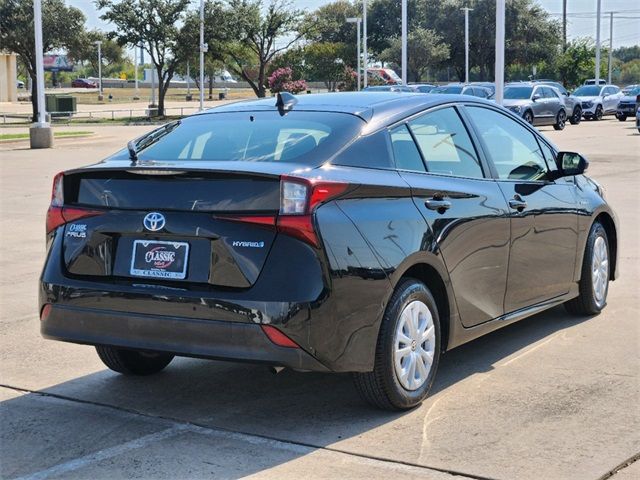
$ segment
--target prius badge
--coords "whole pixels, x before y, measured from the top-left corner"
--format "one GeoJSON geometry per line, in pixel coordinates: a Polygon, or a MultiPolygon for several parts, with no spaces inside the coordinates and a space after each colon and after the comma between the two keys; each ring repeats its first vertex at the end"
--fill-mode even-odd
{"type": "Polygon", "coordinates": [[[164,216],[160,213],[156,212],[150,212],[144,217],[143,222],[144,227],[148,230],[153,232],[162,230],[165,226],[166,221],[164,216]]]}

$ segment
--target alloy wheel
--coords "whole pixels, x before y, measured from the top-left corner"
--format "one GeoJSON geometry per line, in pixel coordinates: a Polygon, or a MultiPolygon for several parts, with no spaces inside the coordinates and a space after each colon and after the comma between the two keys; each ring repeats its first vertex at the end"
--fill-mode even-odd
{"type": "Polygon", "coordinates": [[[436,333],[432,315],[426,304],[417,300],[415,300],[406,305],[402,312],[398,323],[394,340],[394,367],[399,382],[406,389],[411,391],[419,389],[428,379],[434,359],[436,344],[436,333]]]}
{"type": "Polygon", "coordinates": [[[524,115],[524,119],[527,123],[532,124],[533,122],[533,116],[531,112],[530,111],[526,111],[524,115]]]}
{"type": "Polygon", "coordinates": [[[603,117],[603,111],[602,106],[598,106],[596,109],[595,114],[595,119],[597,120],[601,120],[603,117]]]}
{"type": "Polygon", "coordinates": [[[602,236],[598,236],[594,243],[591,269],[592,277],[592,283],[595,302],[599,308],[603,306],[606,299],[609,275],[609,266],[608,251],[606,241],[602,236]]]}

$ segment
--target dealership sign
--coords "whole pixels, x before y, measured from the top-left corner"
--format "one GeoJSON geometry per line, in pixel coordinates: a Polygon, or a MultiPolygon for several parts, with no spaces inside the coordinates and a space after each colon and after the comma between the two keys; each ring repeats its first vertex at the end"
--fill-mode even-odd
{"type": "Polygon", "coordinates": [[[73,63],[68,59],[66,55],[44,55],[44,70],[52,72],[67,71],[73,71],[73,63]]]}

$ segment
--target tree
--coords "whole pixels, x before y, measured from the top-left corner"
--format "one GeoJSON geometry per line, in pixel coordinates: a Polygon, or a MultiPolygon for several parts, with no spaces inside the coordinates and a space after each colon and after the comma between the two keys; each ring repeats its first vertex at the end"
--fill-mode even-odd
{"type": "Polygon", "coordinates": [[[318,42],[320,43],[313,43],[305,47],[305,55],[307,72],[310,80],[317,81],[323,81],[329,91],[335,91],[339,82],[344,81],[344,73],[345,65],[343,59],[345,51],[343,43],[318,42]]]}
{"type": "Polygon", "coordinates": [[[227,9],[230,28],[236,39],[227,43],[224,48],[228,61],[227,65],[233,73],[242,77],[251,86],[257,97],[266,97],[267,79],[268,65],[275,56],[291,47],[303,36],[302,22],[303,14],[300,10],[294,9],[287,0],[273,0],[264,10],[262,0],[230,0],[227,9]]]}
{"type": "Polygon", "coordinates": [[[108,34],[122,46],[127,45],[131,46],[142,45],[143,49],[147,52],[156,71],[159,82],[158,115],[164,116],[165,95],[175,72],[184,55],[184,49],[180,47],[186,43],[182,37],[187,33],[183,28],[189,0],[96,0],[96,4],[100,10],[105,10],[100,19],[113,23],[118,29],[108,34]]]}
{"type": "Polygon", "coordinates": [[[72,46],[68,48],[68,55],[75,63],[88,63],[94,75],[98,74],[98,61],[96,41],[101,41],[101,55],[103,65],[122,65],[125,61],[123,54],[123,47],[113,40],[109,39],[105,33],[97,30],[82,32],[77,42],[72,46]]]}
{"type": "Polygon", "coordinates": [[[291,68],[291,80],[299,80],[307,77],[307,64],[304,47],[300,46],[295,46],[275,56],[270,63],[268,71],[270,76],[274,71],[280,68],[291,68]]]}
{"type": "Polygon", "coordinates": [[[612,53],[613,57],[618,58],[621,62],[625,63],[640,59],[640,45],[636,45],[628,47],[621,47],[614,49],[612,53]]]}
{"type": "Polygon", "coordinates": [[[313,43],[323,42],[330,43],[342,43],[345,57],[349,59],[350,64],[355,63],[356,55],[356,44],[357,28],[355,24],[346,22],[346,18],[351,17],[362,17],[362,6],[345,0],[337,0],[337,1],[323,5],[313,12],[306,15],[303,22],[305,34],[305,39],[313,43]]]}
{"type": "MultiPolygon", "coordinates": [[[[35,53],[33,10],[33,0],[1,0],[0,5],[0,50],[7,50],[18,54],[32,82],[32,107],[33,121],[37,121],[38,116],[35,53]]],[[[85,17],[80,10],[74,7],[68,7],[64,4],[64,0],[43,0],[42,7],[43,52],[47,52],[55,49],[74,48],[84,30],[85,17]]]]}
{"type": "Polygon", "coordinates": [[[287,92],[294,94],[307,90],[307,86],[305,80],[294,80],[292,77],[292,70],[288,67],[284,67],[275,70],[268,78],[269,88],[272,93],[287,92]]]}
{"type": "MultiPolygon", "coordinates": [[[[441,63],[449,58],[449,47],[445,44],[441,42],[441,37],[433,31],[422,28],[416,28],[409,33],[407,40],[407,73],[408,81],[418,82],[422,79],[429,68],[439,67],[441,63]]],[[[390,46],[378,56],[381,61],[393,63],[397,65],[401,65],[401,37],[396,37],[390,41],[390,46]]]]}
{"type": "Polygon", "coordinates": [[[565,86],[570,89],[579,85],[587,78],[593,77],[595,62],[595,48],[591,39],[577,39],[568,43],[566,51],[559,55],[556,60],[556,67],[558,72],[562,79],[565,86]]]}

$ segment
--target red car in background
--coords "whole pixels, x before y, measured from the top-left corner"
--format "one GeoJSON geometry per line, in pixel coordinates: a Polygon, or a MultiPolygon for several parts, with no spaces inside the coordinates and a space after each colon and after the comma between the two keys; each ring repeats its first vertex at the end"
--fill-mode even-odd
{"type": "Polygon", "coordinates": [[[98,86],[96,82],[83,78],[77,78],[72,81],[71,86],[73,88],[98,88],[98,86]]]}

